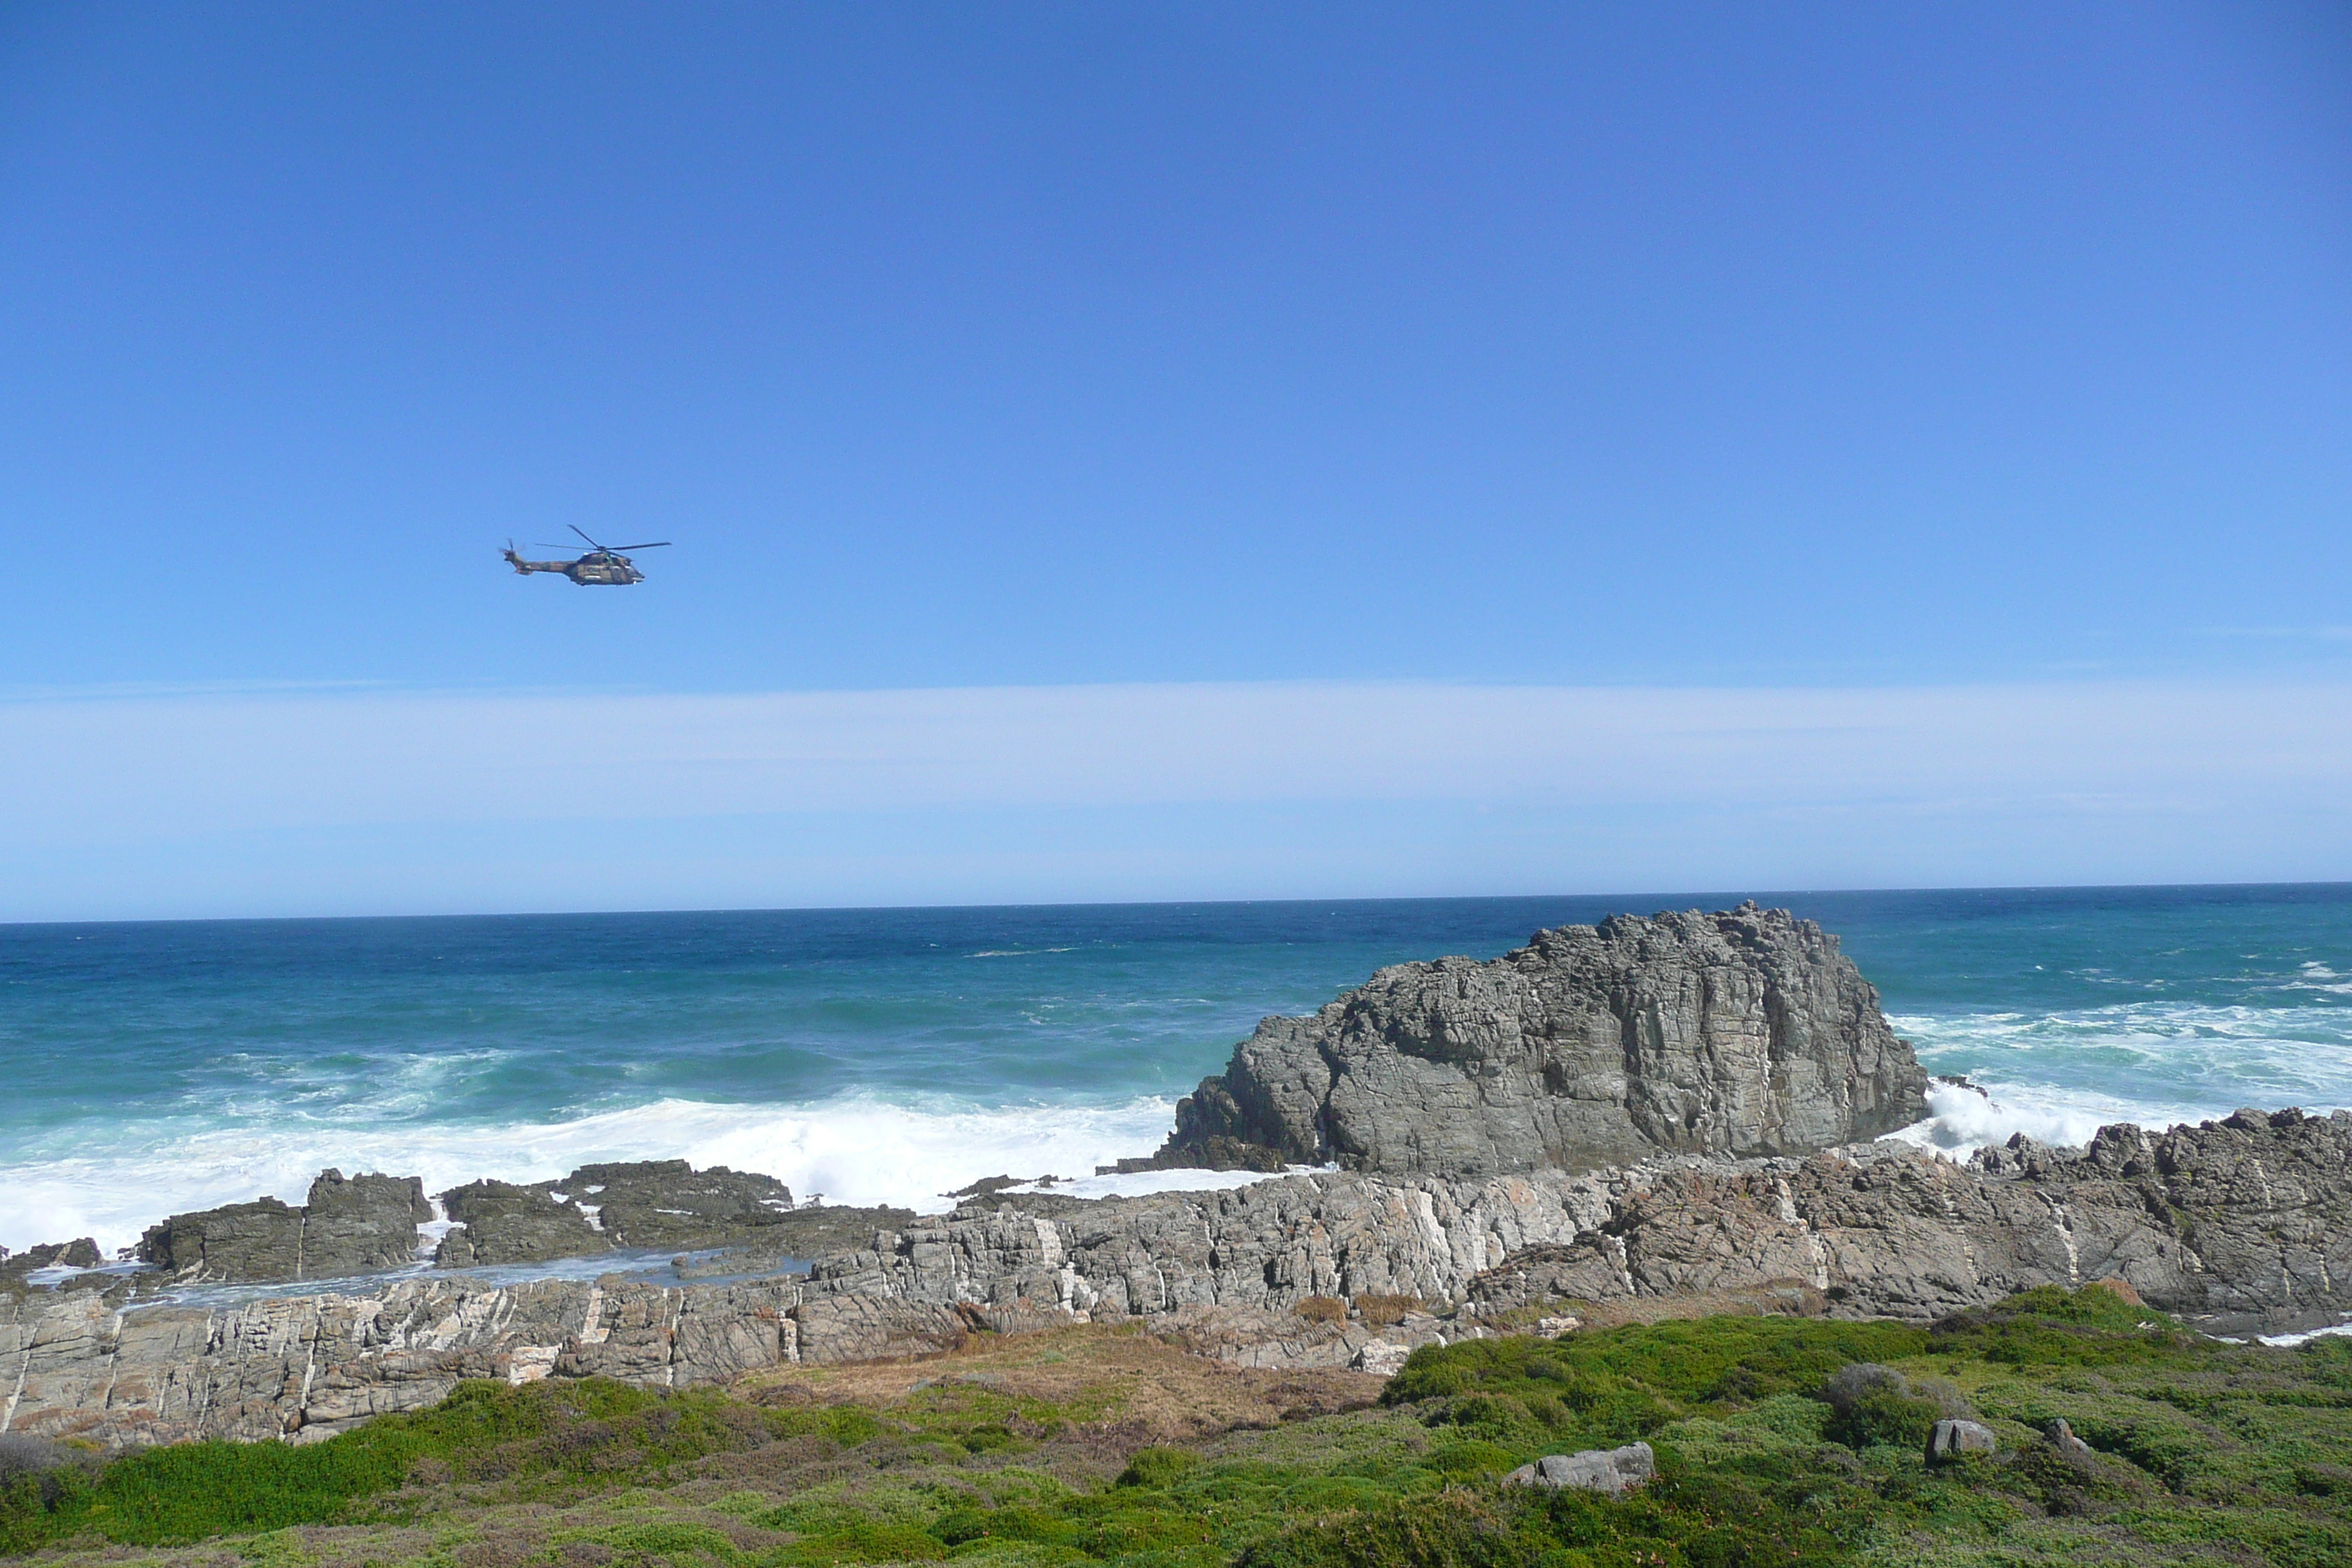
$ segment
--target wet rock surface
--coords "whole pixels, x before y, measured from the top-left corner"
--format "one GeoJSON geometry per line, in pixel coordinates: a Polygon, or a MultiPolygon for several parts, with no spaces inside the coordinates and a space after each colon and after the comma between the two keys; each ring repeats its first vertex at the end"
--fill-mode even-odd
{"type": "Polygon", "coordinates": [[[916,1213],[907,1209],[824,1205],[799,1208],[771,1225],[763,1225],[751,1239],[708,1252],[699,1251],[673,1259],[672,1268],[682,1279],[803,1270],[811,1259],[867,1245],[877,1231],[899,1228],[916,1221],[916,1213]]]}
{"type": "Polygon", "coordinates": [[[554,1197],[546,1184],[532,1186],[485,1179],[437,1194],[445,1214],[455,1225],[436,1247],[434,1262],[446,1267],[492,1266],[589,1256],[614,1249],[615,1243],[578,1205],[554,1197]]]}
{"type": "MultiPolygon", "coordinates": [[[[445,1215],[453,1224],[432,1255],[442,1267],[511,1266],[585,1258],[622,1249],[741,1250],[776,1263],[871,1232],[874,1219],[907,1212],[798,1209],[787,1185],[768,1175],[714,1167],[698,1171],[682,1160],[586,1165],[559,1180],[532,1184],[480,1180],[439,1194],[445,1215]]],[[[146,1231],[135,1255],[178,1283],[263,1283],[343,1278],[403,1268],[419,1261],[419,1226],[435,1218],[418,1178],[371,1174],[349,1177],[331,1170],[322,1173],[299,1208],[272,1197],[173,1216],[146,1231]]]]}
{"type": "Polygon", "coordinates": [[[0,1247],[0,1293],[20,1292],[28,1287],[34,1272],[53,1268],[95,1268],[104,1262],[93,1238],[84,1237],[73,1241],[36,1245],[13,1255],[0,1247]]]}
{"type": "Polygon", "coordinates": [[[350,1176],[330,1168],[316,1179],[300,1208],[270,1197],[171,1217],[143,1233],[136,1257],[178,1279],[189,1281],[280,1281],[333,1279],[400,1268],[417,1260],[418,1226],[433,1217],[419,1179],[373,1173],[350,1176]]]}
{"type": "Polygon", "coordinates": [[[1269,1017],[1235,1049],[1230,1066],[1179,1104],[1176,1128],[1156,1164],[1274,1170],[1286,1163],[1333,1163],[1367,1172],[1467,1175],[1553,1167],[1580,1171],[1671,1152],[1737,1155],[1801,1153],[1891,1131],[1925,1117],[1926,1072],[1885,1020],[1875,991],[1818,924],[1747,904],[1731,910],[1630,917],[1538,932],[1528,946],[1488,963],[1455,958],[1390,967],[1308,1017],[1269,1017]]]}
{"type": "Polygon", "coordinates": [[[464,1228],[451,1230],[436,1249],[436,1261],[446,1266],[509,1264],[588,1256],[616,1248],[704,1248],[752,1244],[774,1235],[795,1206],[789,1188],[771,1176],[715,1166],[697,1172],[685,1160],[590,1164],[559,1180],[528,1184],[479,1181],[439,1194],[448,1217],[464,1228]]]}

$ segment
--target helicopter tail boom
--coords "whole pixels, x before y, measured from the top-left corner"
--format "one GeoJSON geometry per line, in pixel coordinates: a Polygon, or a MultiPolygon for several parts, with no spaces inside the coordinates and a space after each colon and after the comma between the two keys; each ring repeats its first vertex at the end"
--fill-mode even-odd
{"type": "Polygon", "coordinates": [[[520,555],[510,541],[502,553],[505,560],[520,574],[530,574],[536,572],[563,574],[569,563],[559,562],[538,562],[527,560],[520,555]]]}

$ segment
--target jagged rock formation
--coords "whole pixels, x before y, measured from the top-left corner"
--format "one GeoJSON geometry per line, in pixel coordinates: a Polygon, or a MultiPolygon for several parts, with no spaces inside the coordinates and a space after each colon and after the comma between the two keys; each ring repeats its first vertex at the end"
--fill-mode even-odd
{"type": "Polygon", "coordinates": [[[401,1267],[416,1261],[419,1224],[433,1218],[419,1178],[371,1173],[346,1177],[331,1168],[315,1180],[299,1209],[271,1197],[168,1218],[145,1231],[137,1248],[138,1258],[187,1281],[276,1281],[331,1279],[401,1267]]]}
{"type": "Polygon", "coordinates": [[[494,1289],[429,1279],[404,1280],[373,1295],[331,1294],[258,1300],[228,1311],[163,1306],[124,1310],[94,1291],[73,1292],[44,1304],[31,1321],[0,1312],[0,1354],[11,1363],[13,1395],[0,1413],[0,1427],[54,1436],[89,1436],[114,1442],[171,1441],[197,1436],[320,1438],[376,1415],[435,1404],[462,1377],[502,1377],[518,1383],[546,1375],[603,1374],[664,1384],[722,1379],[775,1361],[790,1348],[778,1307],[793,1287],[703,1287],[691,1293],[638,1286],[615,1290],[557,1280],[494,1289]]]}
{"type": "Polygon", "coordinates": [[[1584,1170],[1668,1152],[1740,1155],[1801,1153],[1890,1131],[1926,1117],[1924,1069],[1885,1023],[1875,991],[1818,924],[1747,903],[1733,910],[1622,918],[1536,933],[1529,945],[1486,963],[1458,957],[1391,967],[1308,1017],[1269,1017],[1235,1049],[1230,1066],[1179,1104],[1176,1130],[1153,1163],[1273,1170],[1297,1162],[1394,1173],[1475,1174],[1545,1167],[1584,1170]]]}
{"type": "Polygon", "coordinates": [[[789,1187],[770,1176],[714,1166],[698,1173],[684,1160],[590,1164],[558,1180],[526,1185],[483,1180],[439,1194],[448,1217],[464,1227],[450,1232],[436,1251],[436,1261],[445,1265],[500,1264],[586,1256],[616,1248],[700,1248],[744,1244],[783,1224],[794,1206],[789,1187]]]}
{"type": "Polygon", "coordinates": [[[436,1250],[436,1262],[446,1266],[528,1262],[592,1255],[614,1248],[705,1248],[756,1243],[784,1226],[794,1206],[790,1188],[772,1176],[714,1166],[698,1172],[683,1160],[589,1164],[559,1180],[526,1185],[483,1180],[439,1194],[448,1217],[464,1227],[451,1230],[436,1250]]]}
{"type": "MultiPolygon", "coordinates": [[[[527,1185],[483,1180],[441,1194],[447,1216],[458,1225],[442,1239],[433,1260],[444,1266],[528,1263],[589,1256],[619,1248],[711,1248],[782,1240],[794,1209],[791,1190],[772,1177],[715,1166],[698,1173],[683,1160],[586,1165],[561,1180],[527,1185]]],[[[172,1217],[144,1232],[136,1256],[188,1282],[256,1283],[339,1278],[403,1267],[417,1261],[420,1225],[434,1218],[419,1178],[372,1174],[349,1177],[331,1169],[318,1178],[299,1209],[272,1197],[172,1217]]]]}
{"type": "Polygon", "coordinates": [[[2352,1310],[2352,1113],[2314,1119],[2292,1110],[2268,1114],[2244,1110],[2223,1121],[2153,1133],[2127,1123],[2105,1128],[2082,1151],[2048,1148],[2020,1136],[1960,1165],[1892,1143],[1818,1154],[1801,1162],[1673,1162],[1612,1202],[1610,1219],[1560,1244],[1525,1250],[1466,1288],[1467,1298],[1492,1311],[1558,1298],[1676,1295],[1775,1278],[1804,1280],[1834,1310],[1924,1321],[1968,1309],[2030,1286],[2121,1279],[2150,1305],[2187,1316],[2215,1332],[2277,1331],[2352,1310]]]}
{"type": "Polygon", "coordinates": [[[1892,1142],[1780,1159],[1675,1157],[1582,1175],[1554,1170],[1490,1178],[1293,1176],[1233,1191],[1090,1202],[1031,1195],[877,1231],[867,1246],[822,1259],[808,1279],[688,1287],[551,1281],[500,1289],[446,1278],[401,1281],[375,1292],[259,1300],[229,1310],[136,1302],[130,1289],[39,1291],[0,1303],[0,1429],[125,1441],[201,1436],[324,1436],[375,1413],[430,1404],[463,1376],[608,1375],[664,1384],[724,1380],[778,1360],[842,1361],[938,1349],[962,1333],[1131,1315],[1205,1352],[1251,1364],[1346,1364],[1430,1339],[1487,1331],[1487,1321],[1564,1297],[1593,1301],[1748,1290],[1811,1310],[1925,1319],[1990,1303],[2020,1288],[2120,1278],[2150,1303],[2223,1333],[2307,1327],[2352,1312],[2352,1114],[2247,1113],[2162,1133],[2113,1126],[2078,1152],[2013,1142],[1958,1164],[1892,1142]],[[1459,1308],[1381,1327],[1308,1323],[1291,1309],[1315,1296],[1413,1296],[1459,1308]]]}
{"type": "Polygon", "coordinates": [[[572,1201],[568,1192],[560,1199],[544,1185],[523,1185],[485,1178],[437,1194],[447,1218],[457,1223],[436,1247],[435,1262],[446,1266],[502,1265],[587,1256],[614,1249],[616,1238],[599,1228],[600,1215],[572,1201]]]}
{"type": "Polygon", "coordinates": [[[2311,1119],[2290,1110],[2151,1133],[2127,1124],[2105,1129],[2080,1152],[2017,1141],[1958,1164],[1902,1143],[1864,1144],[1807,1157],[1740,1161],[1671,1157],[1580,1175],[1553,1170],[1486,1179],[1287,1177],[1229,1191],[1087,1203],[1037,1198],[919,1220],[866,1248],[819,1261],[811,1287],[919,1300],[1044,1301],[1097,1313],[1159,1315],[1190,1306],[1285,1307],[1306,1296],[1411,1296],[1502,1310],[1555,1298],[1598,1301],[1801,1282],[1837,1311],[1927,1320],[2032,1285],[2122,1278],[2152,1305],[2238,1326],[2352,1309],[2352,1112],[2311,1119]]]}

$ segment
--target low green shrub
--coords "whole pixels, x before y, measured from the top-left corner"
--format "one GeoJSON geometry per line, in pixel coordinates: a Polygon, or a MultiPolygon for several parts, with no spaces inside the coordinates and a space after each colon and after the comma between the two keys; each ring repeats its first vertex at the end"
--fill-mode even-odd
{"type": "Polygon", "coordinates": [[[117,1458],[93,1477],[81,1470],[59,1471],[68,1480],[44,1496],[35,1477],[0,1491],[0,1551],[15,1552],[87,1531],[126,1544],[158,1545],[332,1521],[418,1477],[437,1481],[541,1483],[600,1489],[662,1479],[673,1466],[714,1453],[761,1445],[777,1436],[872,1423],[862,1412],[846,1421],[835,1413],[763,1412],[708,1390],[646,1390],[599,1379],[537,1382],[519,1388],[489,1381],[462,1383],[440,1404],[424,1411],[387,1415],[323,1442],[306,1445],[205,1441],[153,1447],[117,1458]]]}
{"type": "Polygon", "coordinates": [[[707,1527],[679,1521],[652,1521],[620,1525],[599,1532],[600,1542],[622,1552],[674,1561],[692,1562],[698,1557],[708,1556],[730,1564],[738,1561],[740,1553],[726,1535],[707,1527]]]}
{"type": "Polygon", "coordinates": [[[1523,1450],[1474,1438],[1434,1443],[1420,1462],[1420,1468],[1451,1480],[1473,1480],[1497,1478],[1517,1468],[1523,1450]]]}
{"type": "Polygon", "coordinates": [[[1640,1391],[1664,1409],[1712,1402],[1751,1402],[1780,1394],[1813,1394],[1842,1366],[1855,1362],[1883,1362],[1924,1354],[1929,1347],[1928,1331],[1907,1325],[1759,1317],[1679,1321],[1580,1333],[1551,1341],[1515,1336],[1417,1348],[1382,1394],[1382,1404],[1400,1405],[1478,1390],[1516,1394],[1550,1394],[1582,1414],[1629,1390],[1640,1391]]]}
{"type": "Polygon", "coordinates": [[[780,1567],[847,1563],[868,1563],[938,1561],[949,1555],[948,1548],[936,1536],[916,1526],[866,1521],[855,1524],[830,1534],[806,1538],[768,1554],[766,1561],[780,1567]]]}
{"type": "Polygon", "coordinates": [[[1548,1494],[1515,1489],[1456,1489],[1289,1528],[1247,1547],[1235,1561],[1239,1568],[1654,1568],[1661,1563],[1678,1568],[1822,1568],[1852,1562],[1866,1514],[1822,1509],[1803,1489],[1776,1489],[1741,1478],[1668,1476],[1621,1500],[1574,1489],[1548,1494]]]}
{"type": "Polygon", "coordinates": [[[1137,1450],[1114,1484],[1123,1487],[1166,1488],[1199,1468],[1202,1461],[1199,1455],[1190,1450],[1162,1447],[1153,1447],[1137,1450]]]}
{"type": "Polygon", "coordinates": [[[1937,1401],[1920,1395],[1901,1373],[1879,1363],[1853,1363],[1840,1369],[1828,1379],[1822,1390],[1823,1402],[1831,1407],[1832,1416],[1822,1428],[1824,1437],[1858,1450],[1878,1444],[1923,1448],[1930,1431],[1945,1413],[1937,1401]]]}
{"type": "Polygon", "coordinates": [[[1525,1528],[1531,1511],[1525,1503],[1480,1491],[1452,1489],[1434,1496],[1349,1513],[1339,1519],[1291,1527],[1247,1547],[1236,1557],[1234,1568],[1525,1568],[1555,1543],[1545,1535],[1525,1528]]]}
{"type": "Polygon", "coordinates": [[[2149,1308],[2131,1306],[2113,1292],[2096,1287],[2070,1291],[2055,1287],[2042,1287],[2016,1293],[1993,1306],[1956,1314],[1937,1323],[1932,1331],[1937,1352],[1959,1352],[1994,1364],[2086,1367],[2141,1364],[2194,1355],[2213,1342],[2200,1341],[2149,1308]]]}
{"type": "Polygon", "coordinates": [[[1055,1406],[956,1379],[882,1407],[745,1405],[708,1390],[645,1390],[602,1383],[468,1384],[435,1409],[388,1418],[315,1446],[197,1444],[0,1478],[0,1549],[21,1553],[83,1535],[144,1547],[225,1533],[258,1536],[235,1551],[260,1567],[371,1559],[378,1549],[283,1533],[296,1524],[392,1524],[446,1510],[527,1521],[512,1541],[435,1531],[435,1544],[378,1560],[426,1568],[763,1568],[950,1560],[977,1568],[1827,1568],[1828,1564],[2261,1561],[2307,1568],[2352,1559],[2352,1343],[2286,1352],[2201,1343],[2104,1293],[2030,1292],[1935,1327],[1729,1317],[1421,1349],[1381,1407],[1130,1454],[1115,1484],[1102,1483],[1103,1434],[1078,1429],[1101,1405],[1091,1392],[1055,1406]],[[1526,1459],[1641,1437],[1655,1447],[1658,1478],[1621,1498],[1507,1487],[1500,1478],[1526,1459]],[[1973,1407],[2003,1436],[2004,1453],[1931,1472],[1917,1451],[1927,1421],[1973,1407]],[[2067,1457],[2035,1434],[2060,1415],[2099,1452],[2067,1457]]]}

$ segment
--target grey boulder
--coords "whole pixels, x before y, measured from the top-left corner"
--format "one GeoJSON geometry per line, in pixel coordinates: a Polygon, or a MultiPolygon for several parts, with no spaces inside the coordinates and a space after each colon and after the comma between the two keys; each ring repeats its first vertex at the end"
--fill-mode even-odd
{"type": "Polygon", "coordinates": [[[1978,1422],[1961,1419],[1944,1419],[1936,1423],[1929,1436],[1926,1449],[1927,1461],[1932,1465],[1952,1463],[1969,1453],[1993,1454],[1998,1451],[1998,1438],[1990,1428],[1978,1422]]]}
{"type": "Polygon", "coordinates": [[[1874,989],[1819,925],[1748,903],[1733,910],[1620,917],[1536,933],[1529,945],[1487,963],[1455,957],[1390,967],[1307,1017],[1270,1017],[1235,1048],[1228,1068],[1179,1103],[1175,1131],[1153,1161],[1161,1166],[1277,1168],[1286,1163],[1330,1163],[1367,1172],[1470,1175],[1548,1168],[1583,1170],[1670,1152],[1743,1156],[1801,1153],[1885,1133],[1925,1118],[1926,1075],[1909,1047],[1892,1034],[1874,989]]]}
{"type": "Polygon", "coordinates": [[[1570,1455],[1552,1455],[1520,1468],[1507,1475],[1506,1483],[1554,1489],[1582,1489],[1615,1495],[1653,1479],[1655,1474],[1654,1453],[1648,1443],[1639,1442],[1609,1450],[1587,1450],[1570,1455]]]}
{"type": "Polygon", "coordinates": [[[2090,1445],[2074,1434],[2069,1422],[2063,1418],[2054,1418],[2046,1425],[2045,1435],[2048,1442],[2059,1454],[2073,1461],[2087,1460],[2094,1452],[2090,1445]]]}

